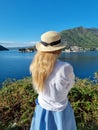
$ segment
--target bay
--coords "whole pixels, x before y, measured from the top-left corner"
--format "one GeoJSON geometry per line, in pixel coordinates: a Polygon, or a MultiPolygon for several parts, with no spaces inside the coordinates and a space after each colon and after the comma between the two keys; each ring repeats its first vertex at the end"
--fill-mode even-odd
{"type": "Polygon", "coordinates": [[[73,52],[67,53],[63,52],[62,54],[62,58],[61,59],[68,62],[73,66],[74,72],[76,76],[76,77],[83,78],[90,78],[94,77],[95,72],[98,72],[98,51],[89,51],[85,52],[73,52]]]}
{"type": "MultiPolygon", "coordinates": [[[[17,79],[21,79],[27,76],[30,76],[29,67],[35,54],[35,52],[27,53],[22,53],[17,51],[19,50],[12,50],[8,51],[0,51],[0,83],[7,79],[8,78],[17,79]]],[[[93,77],[95,72],[97,72],[98,70],[98,51],[89,51],[87,52],[69,52],[71,53],[62,52],[61,56],[60,54],[60,59],[70,63],[73,67],[76,77],[82,78],[86,78],[93,77]]]]}
{"type": "Polygon", "coordinates": [[[7,79],[9,78],[14,79],[21,79],[27,76],[30,76],[29,67],[32,61],[34,54],[35,53],[21,53],[17,51],[19,50],[11,50],[9,51],[0,51],[0,82],[2,82],[7,79]]]}

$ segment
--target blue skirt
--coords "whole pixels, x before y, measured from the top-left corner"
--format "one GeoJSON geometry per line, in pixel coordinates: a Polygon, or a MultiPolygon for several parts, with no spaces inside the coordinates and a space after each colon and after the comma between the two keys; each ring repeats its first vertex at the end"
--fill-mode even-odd
{"type": "Polygon", "coordinates": [[[37,103],[36,106],[34,114],[32,120],[30,130],[76,130],[76,124],[73,110],[69,102],[68,103],[66,107],[63,111],[51,111],[44,109],[37,103]]]}

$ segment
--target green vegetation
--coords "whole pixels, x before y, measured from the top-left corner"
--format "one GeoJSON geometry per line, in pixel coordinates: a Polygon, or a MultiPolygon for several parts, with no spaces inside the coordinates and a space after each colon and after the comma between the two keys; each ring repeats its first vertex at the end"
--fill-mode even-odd
{"type": "Polygon", "coordinates": [[[98,81],[96,84],[92,84],[94,83],[88,79],[77,79],[75,86],[72,89],[69,94],[69,98],[72,105],[74,109],[75,113],[76,120],[77,124],[78,130],[97,130],[98,128],[98,81]]]}
{"type": "Polygon", "coordinates": [[[61,34],[63,42],[65,42],[67,44],[67,48],[69,48],[71,46],[76,46],[84,48],[82,49],[89,48],[91,50],[96,50],[97,47],[98,49],[98,29],[96,28],[91,28],[77,27],[78,28],[68,29],[70,30],[65,30],[61,31],[61,34]]]}
{"type": "MultiPolygon", "coordinates": [[[[1,89],[0,90],[0,130],[29,130],[30,125],[34,110],[35,106],[35,100],[37,96],[37,95],[34,91],[31,82],[32,82],[30,77],[22,80],[14,81],[13,81],[9,79],[4,82],[1,89]]],[[[96,81],[97,82],[93,83],[94,82],[88,79],[80,79],[76,78],[76,82],[74,87],[72,89],[69,94],[69,99],[73,107],[75,114],[78,130],[98,130],[98,81],[98,74],[97,72],[95,76],[96,81]]]]}
{"type": "Polygon", "coordinates": [[[3,130],[11,130],[16,128],[20,130],[29,130],[29,127],[31,120],[33,112],[34,112],[35,102],[34,102],[37,95],[34,91],[32,87],[31,80],[30,78],[26,78],[22,80],[20,80],[13,82],[9,79],[3,83],[3,88],[1,88],[0,93],[0,128],[3,130]]]}

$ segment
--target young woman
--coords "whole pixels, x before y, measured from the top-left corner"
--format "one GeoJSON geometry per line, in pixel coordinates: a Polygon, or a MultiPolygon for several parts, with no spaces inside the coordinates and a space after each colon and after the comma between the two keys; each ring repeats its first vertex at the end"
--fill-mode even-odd
{"type": "Polygon", "coordinates": [[[58,58],[60,54],[62,49],[66,47],[61,43],[61,38],[60,34],[54,31],[50,31],[45,33],[41,36],[41,42],[36,44],[37,52],[35,56],[33,61],[30,66],[30,70],[32,74],[33,85],[38,94],[38,98],[36,102],[36,105],[35,112],[32,119],[31,126],[30,130],[76,130],[76,126],[73,109],[72,108],[69,101],[68,100],[67,96],[69,91],[70,91],[74,84],[74,80],[75,78],[72,66],[69,63],[58,60],[58,58]]]}

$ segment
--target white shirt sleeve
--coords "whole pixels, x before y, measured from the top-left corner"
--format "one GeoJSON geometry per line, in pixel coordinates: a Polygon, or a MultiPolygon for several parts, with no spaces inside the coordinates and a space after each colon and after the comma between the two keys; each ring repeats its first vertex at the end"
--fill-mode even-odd
{"type": "Polygon", "coordinates": [[[70,64],[66,63],[67,64],[62,64],[64,65],[60,67],[56,74],[54,78],[52,76],[52,79],[49,86],[50,86],[50,90],[51,96],[49,97],[51,97],[55,100],[57,101],[60,100],[64,99],[66,96],[67,98],[67,96],[69,92],[73,86],[75,82],[75,77],[72,66],[70,64]]]}
{"type": "Polygon", "coordinates": [[[64,69],[64,77],[66,77],[62,80],[66,80],[64,81],[68,83],[65,85],[66,94],[67,93],[68,95],[68,93],[71,89],[73,86],[75,82],[75,76],[73,71],[73,67],[69,64],[65,66],[64,69]]]}

